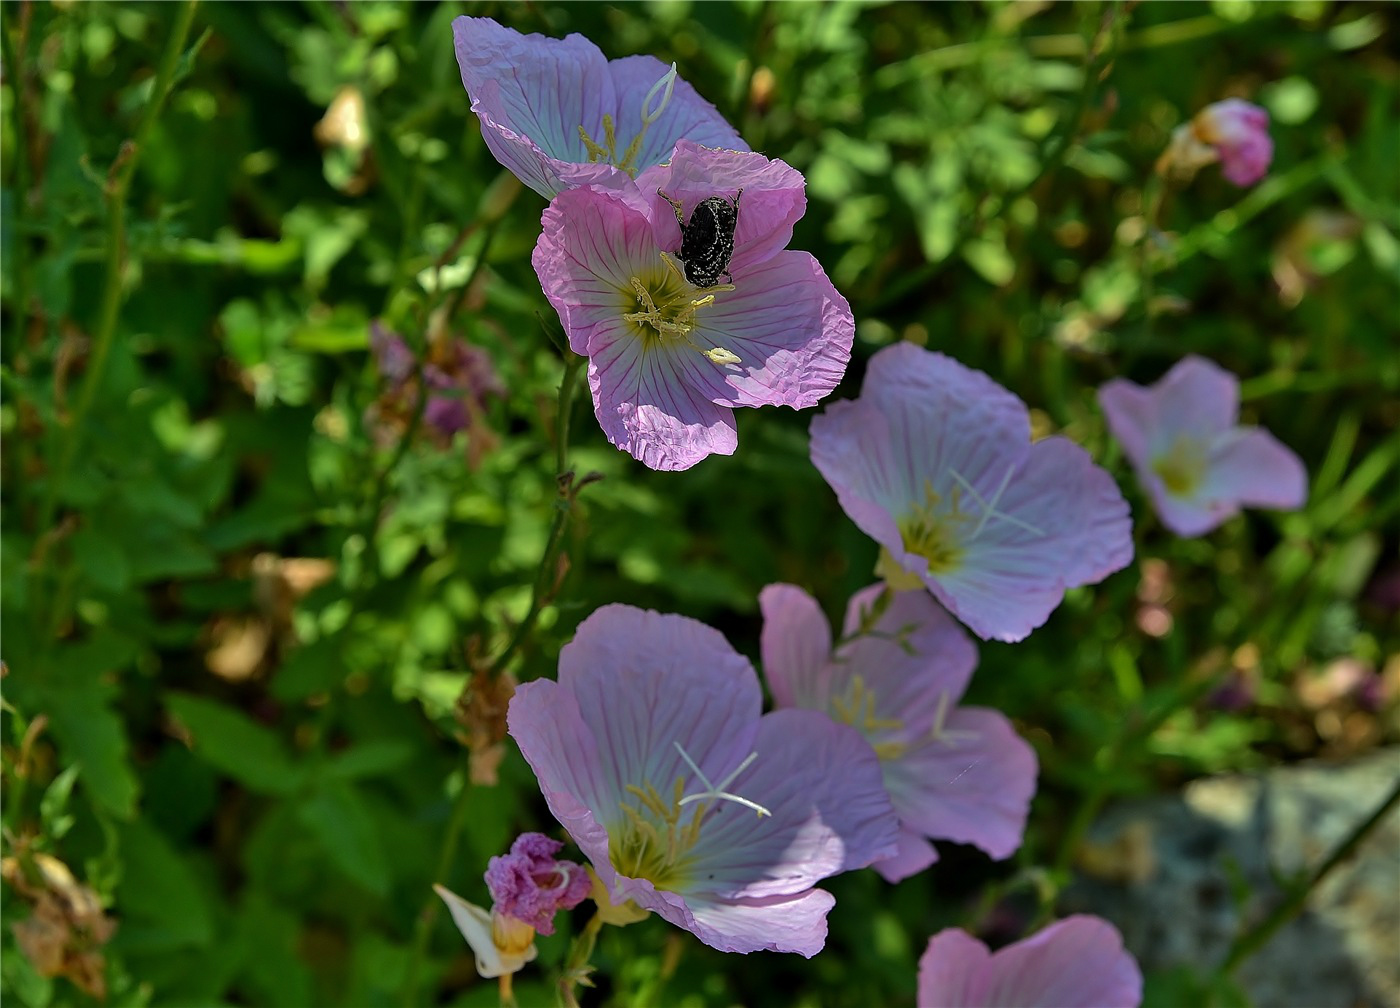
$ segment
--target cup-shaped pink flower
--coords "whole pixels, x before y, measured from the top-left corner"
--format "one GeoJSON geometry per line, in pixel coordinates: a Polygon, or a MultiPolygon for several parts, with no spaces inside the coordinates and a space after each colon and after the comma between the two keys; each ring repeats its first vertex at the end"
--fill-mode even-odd
{"type": "Polygon", "coordinates": [[[886,550],[881,572],[898,589],[922,582],[941,603],[982,639],[1021,640],[1047,619],[1068,588],[1096,582],[1130,562],[1133,551],[1127,505],[1112,478],[1075,443],[1056,435],[1031,443],[1028,409],[1018,398],[983,374],[938,353],[904,343],[882,349],[871,359],[859,399],[834,403],[811,424],[811,457],[852,520],[886,550]]]}
{"type": "Polygon", "coordinates": [[[653,56],[637,55],[609,61],[594,43],[577,33],[560,40],[536,34],[523,35],[488,18],[460,16],[453,21],[454,45],[463,84],[472,100],[471,109],[480,119],[486,144],[499,161],[533,190],[548,198],[565,189],[592,183],[611,187],[630,184],[640,170],[667,160],[678,140],[685,137],[708,146],[748,151],[740,136],[694,88],[653,56]]]}
{"type": "Polygon", "coordinates": [[[1220,161],[1224,178],[1238,186],[1249,186],[1260,180],[1266,173],[1273,157],[1273,144],[1268,132],[1269,116],[1265,109],[1244,100],[1232,98],[1208,105],[1187,123],[1175,128],[1169,145],[1159,161],[1159,170],[1177,172],[1189,176],[1202,167],[1220,161]]]}
{"type": "Polygon", "coordinates": [[[1093,916],[1075,915],[1052,924],[1031,937],[991,952],[982,942],[960,929],[946,929],[932,937],[919,963],[917,997],[918,1008],[1136,1008],[1142,1000],[1142,976],[1135,959],[1124,949],[1120,933],[1108,922],[1093,916]]]}
{"type": "Polygon", "coordinates": [[[761,716],[761,690],[753,667],[715,630],[688,618],[610,604],[587,617],[561,652],[558,682],[539,680],[520,686],[509,705],[508,728],[535,773],[550,809],[590,860],[611,901],[653,911],[721,951],[783,950],[811,956],[823,947],[832,896],[812,886],[822,878],[866,865],[893,852],[897,825],[874,753],[855,731],[812,710],[783,710],[761,716]]]}
{"type": "Polygon", "coordinates": [[[817,709],[861,732],[880,760],[884,781],[901,824],[898,854],[873,865],[889,882],[897,882],[930,866],[938,857],[927,837],[974,844],[996,858],[1007,858],[1020,846],[1037,774],[1036,756],[1003,715],[991,709],[958,706],[977,661],[976,647],[959,625],[923,590],[897,592],[882,600],[883,584],[866,588],[849,599],[841,643],[834,650],[827,621],[816,601],[796,585],[776,584],[765,587],[759,597],[764,620],[761,641],[764,675],[777,706],[817,709]]]}
{"type": "Polygon", "coordinates": [[[844,375],[855,331],[851,309],[810,253],[784,249],[806,205],[804,179],[794,168],[759,154],[710,150],[682,140],[669,164],[643,171],[633,192],[586,187],[560,193],[545,211],[533,262],[546,296],[558,312],[574,352],[589,357],[588,378],[598,419],[609,440],[653,469],[684,470],[712,453],[732,454],[738,444],[733,407],[772,405],[809,408],[830,392],[844,375]],[[736,207],[732,255],[717,270],[728,282],[696,287],[678,256],[684,242],[678,213],[690,223],[702,201],[715,198],[736,207]]]}
{"type": "Polygon", "coordinates": [[[1299,458],[1264,429],[1238,426],[1239,384],[1234,375],[1203,357],[1189,355],[1178,362],[1157,384],[1145,388],[1123,378],[1108,381],[1097,393],[1111,432],[1123,448],[1163,523],[1178,536],[1195,537],[1210,531],[1246,506],[1296,510],[1306,501],[1307,475],[1299,458]]]}

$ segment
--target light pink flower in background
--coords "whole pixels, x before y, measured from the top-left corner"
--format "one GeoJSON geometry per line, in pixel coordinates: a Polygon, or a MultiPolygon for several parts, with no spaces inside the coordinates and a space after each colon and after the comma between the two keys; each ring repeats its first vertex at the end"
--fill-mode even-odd
{"type": "Polygon", "coordinates": [[[845,372],[854,333],[852,311],[811,254],[785,248],[806,205],[805,182],[797,170],[758,154],[711,150],[681,140],[670,163],[641,173],[635,191],[607,191],[589,186],[560,193],[545,211],[533,262],[547,298],[557,310],[574,352],[589,357],[588,378],[599,423],[612,443],[654,469],[684,470],[711,454],[732,454],[738,444],[733,407],[772,405],[809,408],[835,388],[845,372]],[[675,255],[682,243],[676,213],[661,193],[680,203],[687,220],[703,198],[739,199],[733,252],[727,271],[733,282],[700,289],[688,282],[675,255]]]}
{"type": "Polygon", "coordinates": [[[502,397],[506,391],[486,351],[446,332],[431,340],[422,366],[400,335],[388,329],[377,319],[371,323],[369,341],[374,360],[386,387],[367,415],[372,426],[405,430],[409,426],[420,395],[426,394],[426,401],[421,404],[423,424],[439,443],[448,444],[457,432],[476,428],[484,440],[492,440],[484,425],[488,397],[502,397]],[[427,389],[419,389],[420,381],[427,389]]]}
{"type": "Polygon", "coordinates": [[[1190,175],[1200,168],[1220,161],[1224,178],[1238,186],[1249,186],[1260,180],[1266,173],[1273,157],[1273,144],[1268,132],[1269,116],[1265,109],[1244,100],[1231,98],[1206,106],[1190,121],[1176,128],[1167,149],[1157,163],[1159,171],[1172,171],[1190,175]]]}
{"type": "Polygon", "coordinates": [[[1123,378],[1110,380],[1097,393],[1111,432],[1123,448],[1163,523],[1179,536],[1195,537],[1213,529],[1246,506],[1296,510],[1306,502],[1307,474],[1298,456],[1261,428],[1237,426],[1240,388],[1236,376],[1203,357],[1190,355],[1182,359],[1156,384],[1145,388],[1123,378]]]}
{"type": "Polygon", "coordinates": [[[1069,587],[1094,583],[1128,564],[1133,553],[1128,507],[1112,478],[1080,447],[1062,436],[1031,442],[1027,406],[987,376],[941,354],[903,342],[881,350],[871,359],[858,400],[834,403],[811,424],[811,457],[851,519],[885,549],[881,572],[898,590],[922,583],[955,616],[981,638],[1019,641],[1047,619],[1069,587]]]}
{"type": "Polygon", "coordinates": [[[1111,924],[1095,916],[1075,915],[1052,924],[1031,937],[991,952],[982,942],[960,929],[946,929],[932,937],[919,963],[917,997],[918,1008],[1136,1008],[1142,1000],[1142,976],[1136,961],[1124,948],[1120,934],[1111,924]]]}
{"type": "Polygon", "coordinates": [[[558,682],[538,680],[519,686],[508,708],[508,728],[535,773],[550,809],[588,857],[610,901],[653,911],[721,951],[748,952],[763,949],[813,955],[823,947],[832,896],[811,886],[824,877],[870,864],[894,851],[897,823],[872,749],[856,732],[812,710],[783,710],[760,716],[762,698],[757,674],[717,631],[689,618],[609,604],[586,618],[561,652],[558,682]]]}
{"type": "Polygon", "coordinates": [[[818,709],[860,731],[880,760],[885,784],[901,823],[898,854],[873,865],[891,883],[929,867],[938,855],[926,837],[974,844],[995,858],[1007,858],[1021,845],[1038,764],[1032,748],[1019,737],[1006,717],[991,709],[958,706],[978,659],[975,646],[963,630],[924,589],[893,593],[875,617],[883,585],[870,586],[852,597],[847,608],[842,643],[833,650],[830,628],[816,600],[795,585],[772,584],[759,594],[764,620],[761,641],[764,675],[777,706],[818,709]]]}
{"type": "Polygon", "coordinates": [[[609,61],[594,43],[577,33],[560,40],[537,34],[524,35],[487,18],[461,16],[453,20],[454,45],[463,84],[472,100],[471,109],[480,118],[484,140],[497,159],[528,186],[547,198],[578,185],[629,186],[639,171],[668,160],[677,141],[686,138],[711,147],[748,151],[747,145],[715,109],[669,67],[650,55],[635,55],[609,61]]]}

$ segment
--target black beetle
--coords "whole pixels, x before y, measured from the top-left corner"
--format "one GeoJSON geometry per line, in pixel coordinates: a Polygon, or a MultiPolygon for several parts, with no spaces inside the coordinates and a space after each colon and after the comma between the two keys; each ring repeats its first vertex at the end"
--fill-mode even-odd
{"type": "Polygon", "coordinates": [[[716,286],[722,276],[728,284],[734,281],[728,270],[734,247],[734,237],[742,188],[731,202],[719,196],[706,197],[692,211],[689,222],[685,221],[681,204],[658,190],[658,194],[670,203],[675,212],[682,234],[682,244],[675,257],[683,264],[686,280],[697,287],[704,288],[716,286]]]}

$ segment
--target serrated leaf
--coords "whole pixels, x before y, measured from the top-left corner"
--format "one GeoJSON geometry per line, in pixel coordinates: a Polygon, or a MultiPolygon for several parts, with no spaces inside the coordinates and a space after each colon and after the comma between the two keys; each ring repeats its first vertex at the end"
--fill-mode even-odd
{"type": "Polygon", "coordinates": [[[43,709],[49,714],[51,726],[65,756],[80,767],[85,791],[94,803],[119,818],[128,819],[133,815],[139,785],[129,764],[127,742],[120,717],[105,704],[107,691],[95,688],[56,688],[43,691],[43,709]]]}

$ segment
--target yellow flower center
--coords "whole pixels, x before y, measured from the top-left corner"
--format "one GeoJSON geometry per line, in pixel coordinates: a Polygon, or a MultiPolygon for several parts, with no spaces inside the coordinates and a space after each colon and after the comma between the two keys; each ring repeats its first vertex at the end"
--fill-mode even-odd
{"type": "Polygon", "coordinates": [[[870,742],[880,760],[893,760],[902,755],[907,748],[907,744],[899,740],[879,737],[901,731],[905,724],[898,718],[879,718],[875,712],[876,694],[866,686],[863,675],[856,674],[851,677],[846,693],[830,700],[830,713],[833,718],[855,728],[870,742]]]}
{"type": "Polygon", "coordinates": [[[610,861],[621,875],[650,880],[658,890],[683,891],[691,881],[692,851],[699,839],[703,824],[715,810],[714,805],[721,800],[738,804],[755,811],[759,817],[772,816],[770,811],[756,803],[724,790],[756,759],[757,753],[750,754],[718,785],[713,785],[679,744],[674,743],[681,756],[704,786],[704,791],[684,795],[684,778],[676,777],[669,804],[648,780],[640,786],[627,784],[626,789],[636,799],[636,803],[621,803],[622,821],[608,827],[610,861]]]}
{"type": "Polygon", "coordinates": [[[625,819],[618,826],[609,828],[609,857],[617,871],[628,877],[649,879],[659,890],[678,891],[689,878],[689,853],[698,840],[702,819],[702,809],[683,810],[680,805],[684,782],[679,778],[675,782],[672,801],[667,803],[649,782],[643,788],[628,784],[627,789],[637,800],[636,804],[625,803],[620,806],[625,819]]]}
{"type": "Polygon", "coordinates": [[[956,568],[962,559],[964,534],[974,517],[964,512],[961,486],[954,486],[946,497],[935,490],[930,480],[925,480],[923,500],[915,502],[897,524],[905,551],[924,557],[928,562],[929,572],[933,574],[945,573],[956,568]]]}
{"type": "Polygon", "coordinates": [[[715,302],[715,294],[735,290],[733,284],[722,284],[700,289],[688,283],[670,255],[662,252],[660,265],[639,276],[630,276],[630,289],[620,290],[622,318],[631,324],[634,333],[647,351],[660,348],[685,347],[698,351],[714,363],[722,365],[741,363],[739,356],[719,347],[704,349],[694,343],[690,334],[697,324],[697,312],[715,302]]]}
{"type": "MultiPolygon", "coordinates": [[[[1037,536],[1046,535],[1042,530],[1012,515],[995,510],[1016,468],[1013,464],[1008,468],[990,501],[985,500],[973,484],[952,468],[946,470],[954,484],[946,496],[935,490],[931,480],[925,480],[923,500],[914,502],[896,523],[905,551],[927,559],[930,574],[946,573],[957,568],[962,562],[966,549],[976,541],[989,521],[994,518],[1037,536]],[[976,507],[975,513],[965,510],[970,500],[976,507]]],[[[901,590],[907,581],[916,579],[901,570],[902,576],[887,579],[896,590],[901,590]]],[[[883,557],[878,572],[900,566],[890,557],[887,563],[883,557]]]]}
{"type": "Polygon", "coordinates": [[[1185,435],[1177,437],[1168,450],[1153,460],[1151,468],[1159,477],[1170,494],[1183,497],[1190,497],[1196,492],[1205,474],[1207,458],[1204,448],[1200,441],[1185,435]]]}

